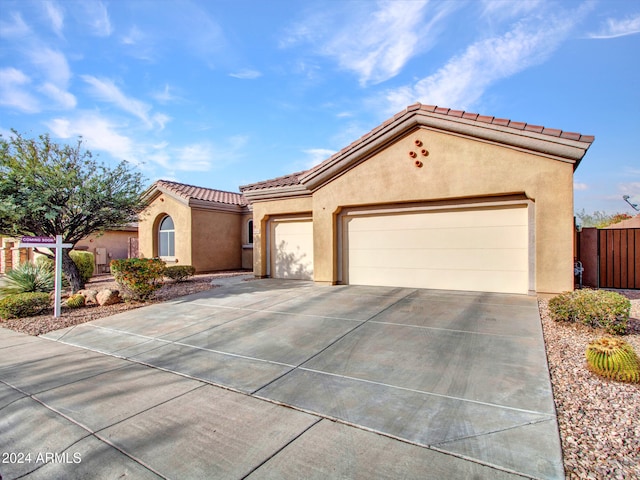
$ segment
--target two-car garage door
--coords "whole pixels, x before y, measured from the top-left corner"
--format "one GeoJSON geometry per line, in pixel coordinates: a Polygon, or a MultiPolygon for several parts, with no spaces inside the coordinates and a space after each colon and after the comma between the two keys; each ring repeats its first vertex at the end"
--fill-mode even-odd
{"type": "Polygon", "coordinates": [[[515,293],[529,293],[529,244],[528,211],[525,205],[507,207],[420,211],[345,215],[343,226],[343,282],[351,284],[515,293]]]}

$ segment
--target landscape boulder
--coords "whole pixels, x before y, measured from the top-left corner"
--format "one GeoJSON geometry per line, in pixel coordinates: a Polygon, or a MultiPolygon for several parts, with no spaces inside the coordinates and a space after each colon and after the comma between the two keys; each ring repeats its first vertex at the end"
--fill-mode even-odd
{"type": "Polygon", "coordinates": [[[117,290],[104,289],[99,292],[96,297],[98,305],[105,306],[116,304],[121,302],[122,300],[119,294],[119,291],[117,290]]]}
{"type": "Polygon", "coordinates": [[[79,294],[85,297],[85,303],[88,304],[97,304],[98,302],[96,296],[97,298],[98,290],[84,289],[78,291],[77,294],[79,294]]]}

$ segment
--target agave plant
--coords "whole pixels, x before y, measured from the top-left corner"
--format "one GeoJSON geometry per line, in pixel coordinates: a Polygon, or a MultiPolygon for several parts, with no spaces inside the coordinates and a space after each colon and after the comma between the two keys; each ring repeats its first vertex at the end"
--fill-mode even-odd
{"type": "Polygon", "coordinates": [[[22,263],[8,272],[2,280],[2,284],[0,284],[0,298],[16,294],[31,292],[43,292],[48,293],[54,290],[55,286],[55,277],[53,269],[48,264],[34,264],[28,263],[22,263]]]}
{"type": "Polygon", "coordinates": [[[600,375],[619,381],[636,383],[640,382],[640,360],[633,349],[633,347],[626,342],[616,338],[605,337],[594,341],[589,344],[586,350],[586,357],[589,368],[594,372],[600,375]]]}

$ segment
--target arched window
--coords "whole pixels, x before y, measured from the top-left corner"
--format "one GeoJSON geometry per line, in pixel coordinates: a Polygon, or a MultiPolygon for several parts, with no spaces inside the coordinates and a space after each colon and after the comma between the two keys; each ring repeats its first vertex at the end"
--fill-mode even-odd
{"type": "Polygon", "coordinates": [[[159,226],[158,249],[158,257],[175,257],[175,229],[173,219],[169,216],[165,216],[159,226]]]}
{"type": "Polygon", "coordinates": [[[247,223],[247,244],[252,244],[254,243],[253,238],[253,221],[251,218],[247,223]]]}

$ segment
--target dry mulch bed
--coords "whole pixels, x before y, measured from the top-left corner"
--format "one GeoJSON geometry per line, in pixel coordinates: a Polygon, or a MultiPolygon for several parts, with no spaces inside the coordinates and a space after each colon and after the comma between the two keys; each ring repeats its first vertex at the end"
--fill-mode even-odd
{"type": "MultiPolygon", "coordinates": [[[[566,479],[623,479],[640,478],[640,385],[617,382],[600,377],[590,372],[586,367],[585,351],[589,342],[607,335],[604,330],[598,330],[579,324],[556,322],[549,318],[547,300],[539,299],[539,305],[563,451],[566,479]]],[[[631,344],[640,355],[640,290],[619,291],[632,300],[632,307],[629,325],[629,333],[621,338],[631,344]]]]}
{"type": "MultiPolygon", "coordinates": [[[[61,316],[57,318],[50,314],[0,321],[0,327],[6,328],[31,335],[40,335],[45,333],[109,316],[128,310],[170,300],[178,297],[216,288],[215,281],[217,279],[249,273],[245,271],[230,271],[208,274],[201,274],[193,276],[187,281],[177,283],[169,281],[154,294],[153,298],[145,302],[125,302],[108,306],[100,306],[92,304],[81,308],[70,308],[62,307],[61,316]]],[[[86,285],[85,289],[99,290],[108,289],[119,290],[118,285],[110,274],[95,275],[86,285]]]]}
{"type": "MultiPolygon", "coordinates": [[[[640,385],[616,382],[596,376],[587,369],[584,354],[588,342],[607,335],[603,330],[595,330],[580,324],[559,323],[549,319],[547,299],[540,299],[539,303],[550,374],[556,406],[563,452],[565,472],[568,479],[623,479],[640,478],[640,385]]],[[[0,326],[32,335],[40,334],[93,320],[127,310],[214,288],[216,278],[226,277],[247,272],[223,272],[214,274],[196,275],[190,281],[179,283],[168,283],[160,289],[152,300],[144,303],[123,303],[105,307],[92,306],[76,309],[63,309],[61,317],[57,319],[49,315],[10,320],[0,324],[0,326]]],[[[636,290],[618,291],[631,299],[632,305],[629,333],[623,337],[640,354],[640,291],[636,290]]],[[[85,288],[91,289],[118,288],[110,275],[102,275],[92,278],[85,288]]]]}

